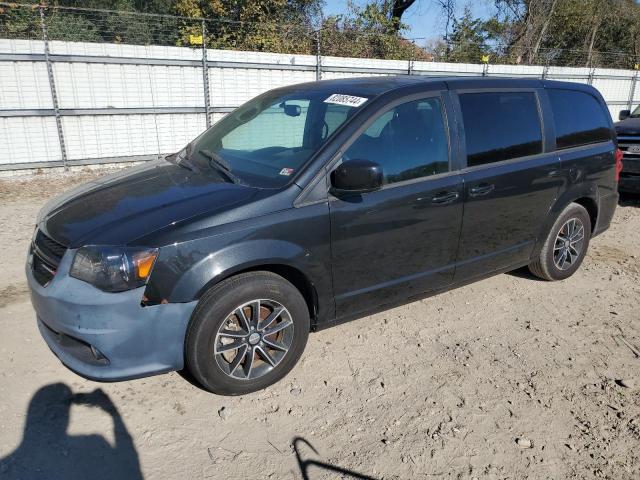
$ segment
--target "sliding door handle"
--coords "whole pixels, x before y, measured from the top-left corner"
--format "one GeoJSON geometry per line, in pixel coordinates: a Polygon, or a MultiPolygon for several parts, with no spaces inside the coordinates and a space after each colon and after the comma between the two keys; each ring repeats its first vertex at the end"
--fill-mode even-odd
{"type": "Polygon", "coordinates": [[[495,185],[493,184],[487,184],[483,183],[469,189],[469,192],[470,196],[474,197],[478,197],[486,195],[490,193],[495,189],[495,185]]]}
{"type": "Polygon", "coordinates": [[[431,202],[434,204],[439,204],[439,205],[451,203],[459,198],[459,193],[455,191],[445,192],[440,193],[432,198],[431,202]]]}

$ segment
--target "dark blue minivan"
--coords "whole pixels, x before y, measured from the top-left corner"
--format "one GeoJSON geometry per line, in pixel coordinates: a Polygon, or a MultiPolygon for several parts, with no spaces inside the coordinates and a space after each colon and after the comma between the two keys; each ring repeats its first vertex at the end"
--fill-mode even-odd
{"type": "Polygon", "coordinates": [[[67,367],[87,378],[105,381],[123,380],[183,369],[206,389],[221,394],[241,394],[264,388],[286,375],[300,358],[310,332],[527,265],[533,274],[547,280],[561,280],[573,275],[583,260],[591,238],[608,228],[617,203],[621,157],[611,119],[602,97],[592,86],[532,79],[436,78],[405,76],[320,81],[270,90],[238,108],[175,154],[83,185],[50,202],[40,212],[25,267],[39,328],[49,347],[67,367]]]}

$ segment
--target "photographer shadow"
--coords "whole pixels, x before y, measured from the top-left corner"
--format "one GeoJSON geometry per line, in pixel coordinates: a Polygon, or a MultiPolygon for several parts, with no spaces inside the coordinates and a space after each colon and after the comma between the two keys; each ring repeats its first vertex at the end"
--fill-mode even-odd
{"type": "Polygon", "coordinates": [[[93,480],[106,479],[142,479],[138,456],[131,437],[126,428],[118,411],[108,396],[100,388],[88,394],[73,394],[70,388],[61,382],[41,387],[33,396],[29,405],[22,441],[15,451],[0,460],[0,478],[17,479],[74,479],[89,478],[93,480]],[[113,447],[102,435],[69,435],[67,431],[69,424],[70,408],[74,404],[97,408],[108,414],[112,418],[114,443],[113,447]]]}

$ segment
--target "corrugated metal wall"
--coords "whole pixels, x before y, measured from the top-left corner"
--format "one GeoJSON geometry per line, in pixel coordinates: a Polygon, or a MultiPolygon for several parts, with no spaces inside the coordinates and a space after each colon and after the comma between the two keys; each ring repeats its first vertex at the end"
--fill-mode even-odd
{"type": "MultiPolygon", "coordinates": [[[[202,50],[192,48],[65,42],[51,41],[49,46],[68,164],[89,163],[150,158],[160,154],[176,151],[206,128],[202,50]]],[[[0,39],[0,150],[3,154],[0,160],[0,169],[60,164],[62,156],[42,41],[0,39]]],[[[322,79],[369,75],[407,74],[426,75],[487,75],[558,79],[592,84],[601,91],[608,103],[612,117],[617,118],[618,110],[640,103],[640,84],[630,98],[636,72],[624,70],[530,66],[464,64],[327,57],[320,58],[322,79]]],[[[211,122],[217,121],[227,112],[266,90],[281,86],[316,80],[316,56],[213,50],[207,50],[211,122]]]]}

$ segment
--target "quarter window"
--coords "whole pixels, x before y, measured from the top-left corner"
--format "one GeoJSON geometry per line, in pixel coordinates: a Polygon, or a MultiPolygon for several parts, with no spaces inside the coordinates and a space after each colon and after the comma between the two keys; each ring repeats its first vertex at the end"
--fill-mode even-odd
{"type": "Polygon", "coordinates": [[[556,134],[556,144],[558,149],[567,148],[611,140],[612,136],[608,115],[598,101],[591,95],[585,92],[571,90],[549,89],[547,91],[549,97],[554,118],[556,134]]]}
{"type": "Polygon", "coordinates": [[[542,153],[542,132],[536,97],[533,92],[490,92],[488,93],[472,93],[460,94],[460,100],[465,130],[467,157],[467,166],[474,166],[542,153]]]}
{"type": "Polygon", "coordinates": [[[429,98],[402,104],[380,115],[350,147],[343,156],[343,160],[356,159],[366,159],[382,165],[384,183],[388,184],[447,172],[449,163],[448,152],[448,141],[441,101],[437,98],[429,98]]]}

